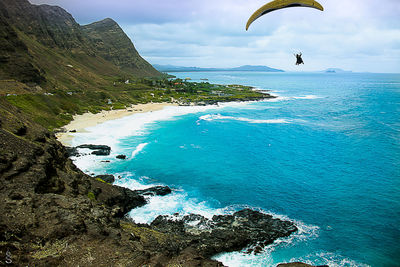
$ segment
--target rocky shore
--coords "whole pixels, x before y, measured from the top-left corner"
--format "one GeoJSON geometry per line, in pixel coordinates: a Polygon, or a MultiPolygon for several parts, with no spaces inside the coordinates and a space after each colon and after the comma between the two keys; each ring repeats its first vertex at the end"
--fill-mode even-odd
{"type": "MultiPolygon", "coordinates": [[[[172,192],[169,187],[155,187],[144,190],[133,191],[126,188],[111,185],[100,177],[91,177],[78,170],[69,158],[66,148],[61,145],[51,133],[33,122],[27,117],[5,101],[0,101],[0,108],[0,176],[0,207],[3,212],[0,221],[0,257],[4,260],[8,254],[13,264],[20,266],[144,266],[166,266],[170,265],[193,266],[223,266],[219,262],[209,259],[214,254],[227,251],[236,251],[248,248],[248,253],[257,253],[277,238],[287,236],[297,230],[293,223],[272,218],[271,216],[247,209],[228,215],[214,216],[211,220],[195,214],[183,216],[176,214],[174,220],[169,216],[159,216],[150,225],[136,224],[125,217],[126,213],[135,208],[146,205],[146,197],[153,195],[166,195],[172,192]]],[[[104,146],[95,149],[106,149],[104,146]]]]}

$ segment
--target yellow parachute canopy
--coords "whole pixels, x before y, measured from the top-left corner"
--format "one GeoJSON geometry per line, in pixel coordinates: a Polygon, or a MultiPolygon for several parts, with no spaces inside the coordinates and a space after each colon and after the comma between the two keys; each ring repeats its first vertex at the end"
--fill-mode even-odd
{"type": "Polygon", "coordinates": [[[253,13],[253,14],[249,19],[246,25],[246,31],[247,31],[251,23],[253,22],[260,17],[268,13],[279,9],[293,7],[306,7],[315,8],[320,10],[323,11],[323,6],[316,1],[312,0],[275,0],[273,1],[268,3],[263,6],[253,13]]]}

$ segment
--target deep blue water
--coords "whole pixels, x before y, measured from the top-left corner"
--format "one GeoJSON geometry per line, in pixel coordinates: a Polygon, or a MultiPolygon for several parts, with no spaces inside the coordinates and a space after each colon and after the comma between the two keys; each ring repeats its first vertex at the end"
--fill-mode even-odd
{"type": "Polygon", "coordinates": [[[175,73],[179,78],[191,77],[194,82],[207,77],[211,83],[230,84],[243,84],[273,91],[280,96],[277,100],[217,108],[188,113],[174,118],[144,125],[144,130],[131,136],[125,136],[119,140],[117,152],[129,154],[136,149],[136,153],[127,161],[105,166],[97,166],[94,171],[117,173],[124,177],[118,184],[128,185],[132,179],[143,184],[162,183],[181,190],[166,198],[154,199],[153,205],[131,212],[133,218],[148,220],[155,217],[156,213],[191,212],[211,213],[216,212],[227,212],[245,206],[249,206],[289,218],[297,222],[302,230],[293,239],[283,240],[258,256],[235,253],[216,256],[227,265],[273,266],[280,262],[303,261],[315,264],[326,264],[341,266],[400,266],[400,74],[356,74],[224,72],[205,72],[200,73],[175,73]]]}

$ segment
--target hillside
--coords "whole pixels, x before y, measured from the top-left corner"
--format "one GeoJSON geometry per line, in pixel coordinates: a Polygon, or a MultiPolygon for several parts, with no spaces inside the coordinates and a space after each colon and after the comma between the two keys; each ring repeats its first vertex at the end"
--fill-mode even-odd
{"type": "Polygon", "coordinates": [[[160,73],[141,57],[130,40],[116,22],[109,19],[81,27],[69,13],[60,7],[45,5],[32,5],[26,0],[0,0],[0,96],[7,96],[8,101],[26,112],[30,113],[34,121],[50,129],[61,126],[71,120],[73,114],[89,111],[97,112],[102,109],[121,108],[129,104],[148,101],[150,86],[141,80],[145,77],[160,77],[160,73]],[[133,82],[127,86],[124,82],[128,79],[133,82]],[[111,100],[113,105],[107,105],[111,100]]]}
{"type": "Polygon", "coordinates": [[[108,18],[101,21],[92,23],[88,25],[82,26],[82,30],[89,39],[91,44],[93,44],[97,55],[113,63],[128,72],[135,74],[139,76],[144,74],[148,76],[155,76],[159,75],[152,66],[141,57],[128,37],[114,20],[108,18]]]}
{"type": "MultiPolygon", "coordinates": [[[[60,75],[70,66],[80,67],[80,72],[74,74],[60,84],[67,87],[76,80],[89,73],[96,78],[102,75],[110,75],[119,76],[132,75],[136,77],[151,76],[158,76],[159,74],[154,68],[141,57],[130,40],[115,21],[108,19],[85,26],[80,26],[69,13],[57,6],[41,5],[32,5],[26,0],[0,0],[1,34],[2,42],[13,43],[19,43],[21,48],[15,51],[9,47],[7,51],[9,61],[14,63],[30,61],[35,69],[40,73],[42,79],[30,79],[43,84],[44,80],[48,82],[47,87],[56,86],[50,77],[60,75]],[[48,60],[56,61],[58,66],[52,66],[48,60]],[[6,34],[13,31],[12,35],[6,34]]],[[[1,79],[11,78],[19,80],[20,76],[10,73],[1,63],[2,74],[1,79]]]]}

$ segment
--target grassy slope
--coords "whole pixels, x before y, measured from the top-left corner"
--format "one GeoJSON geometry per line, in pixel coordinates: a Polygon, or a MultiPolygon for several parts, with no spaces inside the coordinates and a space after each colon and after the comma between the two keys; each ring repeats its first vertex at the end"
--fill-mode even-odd
{"type": "Polygon", "coordinates": [[[17,30],[19,38],[27,45],[33,62],[40,67],[42,74],[47,81],[40,86],[25,84],[13,80],[0,81],[0,95],[16,106],[30,115],[34,121],[51,130],[61,127],[71,121],[74,114],[81,114],[89,111],[95,113],[104,110],[123,108],[132,104],[154,102],[170,102],[172,98],[178,100],[182,103],[189,102],[230,101],[260,99],[262,95],[243,86],[241,91],[234,87],[215,87],[207,83],[196,84],[177,80],[177,85],[173,82],[166,79],[151,79],[137,78],[133,75],[123,71],[112,63],[96,56],[91,56],[80,51],[71,51],[55,48],[49,48],[17,30]],[[218,96],[211,93],[216,90],[225,92],[225,96],[218,96]],[[129,84],[124,84],[127,79],[131,80],[129,84]],[[112,105],[108,104],[110,98],[112,105]],[[7,96],[7,94],[17,94],[7,96]]]}
{"type": "Polygon", "coordinates": [[[218,87],[205,83],[195,84],[178,80],[173,82],[161,77],[148,79],[142,77],[146,75],[161,75],[140,56],[129,39],[115,21],[108,19],[85,26],[81,26],[75,22],[72,16],[60,8],[48,6],[32,6],[25,0],[15,0],[14,4],[0,2],[0,37],[0,96],[29,115],[34,121],[51,130],[68,123],[74,114],[79,114],[89,111],[95,113],[103,110],[123,108],[135,103],[168,102],[174,99],[180,103],[185,104],[189,102],[212,103],[219,101],[231,101],[260,99],[264,96],[247,88],[238,91],[233,87],[218,87]],[[214,89],[224,94],[214,94],[214,89]],[[21,13],[26,15],[23,20],[21,13]],[[126,84],[126,79],[131,82],[126,84]]]}
{"type": "Polygon", "coordinates": [[[37,86],[24,85],[16,81],[8,80],[7,83],[3,80],[0,84],[0,94],[6,95],[7,94],[18,94],[6,97],[8,101],[31,115],[35,121],[50,129],[61,126],[69,122],[72,118],[71,114],[87,112],[85,111],[97,112],[102,109],[116,108],[121,107],[125,104],[138,102],[140,96],[144,95],[149,87],[145,85],[139,85],[114,86],[114,81],[119,85],[125,83],[117,83],[128,79],[134,80],[133,76],[121,70],[110,62],[95,56],[90,56],[84,53],[64,50],[53,48],[48,48],[21,32],[18,33],[19,38],[27,45],[35,63],[39,66],[43,72],[46,79],[46,83],[42,83],[39,91],[37,86]],[[139,94],[129,93],[132,89],[140,92],[139,94]],[[111,106],[107,104],[109,98],[114,104],[111,106]],[[21,87],[26,89],[21,91],[21,87]]]}

